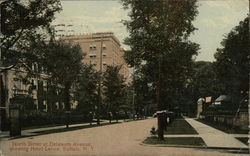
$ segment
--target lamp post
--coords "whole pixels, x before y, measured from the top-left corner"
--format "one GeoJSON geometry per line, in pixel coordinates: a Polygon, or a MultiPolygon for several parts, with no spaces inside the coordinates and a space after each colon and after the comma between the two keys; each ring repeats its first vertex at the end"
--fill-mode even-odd
{"type": "Polygon", "coordinates": [[[16,98],[17,98],[17,95],[18,89],[15,85],[12,89],[13,93],[13,95],[10,106],[9,105],[10,119],[10,136],[20,136],[21,134],[20,116],[20,107],[16,98]]]}

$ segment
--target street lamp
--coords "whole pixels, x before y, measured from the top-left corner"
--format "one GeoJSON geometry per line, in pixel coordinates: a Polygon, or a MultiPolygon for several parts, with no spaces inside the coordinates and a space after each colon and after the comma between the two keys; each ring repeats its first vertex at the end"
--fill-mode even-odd
{"type": "Polygon", "coordinates": [[[18,88],[14,85],[12,89],[13,93],[13,95],[11,103],[9,107],[10,117],[10,136],[17,136],[21,135],[21,131],[20,116],[20,107],[17,102],[18,102],[16,98],[17,92],[18,92],[18,88]]]}

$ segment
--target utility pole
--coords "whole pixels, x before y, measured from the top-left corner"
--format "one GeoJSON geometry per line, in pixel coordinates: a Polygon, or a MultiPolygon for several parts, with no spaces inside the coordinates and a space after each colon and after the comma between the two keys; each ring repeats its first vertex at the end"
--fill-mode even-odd
{"type": "MultiPolygon", "coordinates": [[[[250,82],[249,80],[249,84],[248,97],[249,95],[248,102],[248,109],[249,121],[250,119],[250,82]]],[[[249,23],[249,28],[250,26],[250,14],[249,15],[248,13],[249,23]]],[[[249,123],[248,128],[249,126],[249,135],[250,133],[250,121],[247,123],[249,123]]],[[[249,1],[249,13],[250,13],[250,0],[249,1]]],[[[249,139],[248,137],[248,143],[249,141],[250,137],[249,139]]],[[[250,151],[249,149],[249,153],[250,155],[250,151]]],[[[249,75],[250,77],[250,72],[249,75]]],[[[250,143],[249,146],[250,148],[250,143]]],[[[249,41],[250,43],[250,40],[249,41]]],[[[250,60],[249,61],[250,63],[250,60]]]]}
{"type": "Polygon", "coordinates": [[[97,109],[97,123],[99,126],[100,122],[100,107],[102,104],[102,87],[101,89],[102,81],[102,66],[103,62],[102,64],[103,60],[102,62],[103,50],[103,34],[101,34],[101,42],[100,57],[100,67],[99,71],[100,73],[99,82],[98,95],[99,97],[97,109]]]}
{"type": "MultiPolygon", "coordinates": [[[[132,102],[132,108],[133,110],[132,109],[133,113],[133,120],[135,120],[135,88],[133,84],[133,88],[132,102]]],[[[133,82],[134,84],[134,74],[133,76],[133,82]]],[[[133,70],[133,75],[135,71],[134,72],[134,67],[133,70]]]]}

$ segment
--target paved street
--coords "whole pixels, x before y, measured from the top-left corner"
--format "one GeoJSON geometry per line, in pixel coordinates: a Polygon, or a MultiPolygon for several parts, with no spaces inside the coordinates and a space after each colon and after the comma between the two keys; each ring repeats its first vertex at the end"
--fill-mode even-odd
{"type": "MultiPolygon", "coordinates": [[[[150,129],[152,126],[156,126],[156,119],[146,119],[148,120],[143,120],[123,123],[90,128],[82,129],[78,130],[59,133],[55,133],[46,135],[36,136],[25,138],[15,139],[1,142],[1,146],[4,150],[2,155],[12,156],[16,155],[21,156],[38,156],[63,155],[67,156],[72,155],[72,156],[79,155],[83,156],[87,155],[92,156],[97,156],[101,155],[108,156],[224,156],[239,155],[237,154],[228,153],[221,151],[202,149],[183,148],[167,147],[158,147],[146,145],[142,145],[141,143],[149,134],[150,129]]],[[[245,154],[239,154],[242,156],[245,154]]]]}
{"type": "Polygon", "coordinates": [[[192,127],[196,129],[196,130],[199,134],[200,138],[201,136],[202,138],[208,147],[214,147],[231,148],[247,148],[247,146],[235,138],[234,137],[234,136],[223,132],[219,130],[207,125],[190,118],[186,118],[186,120],[192,127]]]}

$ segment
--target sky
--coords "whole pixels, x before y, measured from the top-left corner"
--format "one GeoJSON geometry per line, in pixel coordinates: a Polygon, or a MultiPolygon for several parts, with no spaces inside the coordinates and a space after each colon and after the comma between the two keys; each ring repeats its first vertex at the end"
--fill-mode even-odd
{"type": "MultiPolygon", "coordinates": [[[[63,10],[57,14],[55,20],[53,21],[53,25],[64,24],[67,26],[57,26],[56,28],[59,34],[66,33],[67,35],[76,34],[80,34],[102,32],[114,32],[115,36],[123,43],[124,38],[128,36],[129,34],[126,29],[126,27],[120,22],[123,20],[129,19],[128,14],[130,10],[124,10],[120,1],[118,0],[79,0],[75,1],[69,0],[62,0],[61,2],[63,10]],[[60,31],[60,30],[64,30],[64,32],[60,31]]],[[[248,0],[198,0],[198,9],[199,13],[196,18],[193,22],[194,26],[198,29],[190,36],[190,40],[199,44],[201,49],[200,48],[199,54],[196,59],[198,61],[214,61],[214,56],[213,56],[216,51],[216,49],[220,47],[220,43],[225,36],[227,34],[236,26],[240,23],[239,22],[245,18],[249,12],[248,7],[248,0]]],[[[130,48],[122,43],[122,47],[128,49],[130,48]]]]}

